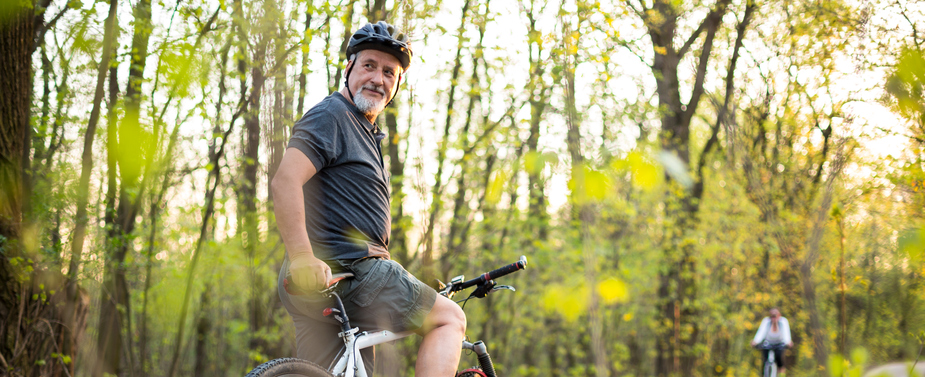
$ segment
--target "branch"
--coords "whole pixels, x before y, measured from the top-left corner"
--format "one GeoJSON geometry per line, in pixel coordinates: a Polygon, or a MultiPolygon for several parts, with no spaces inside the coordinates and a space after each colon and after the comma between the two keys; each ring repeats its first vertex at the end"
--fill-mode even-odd
{"type": "Polygon", "coordinates": [[[721,20],[723,14],[730,0],[723,0],[708,16],[704,23],[709,22],[707,26],[707,34],[701,54],[699,63],[697,69],[696,76],[691,98],[683,115],[682,121],[685,125],[690,121],[704,91],[703,86],[709,59],[713,45],[713,41],[721,20]]]}
{"type": "Polygon", "coordinates": [[[615,38],[616,42],[615,43],[627,49],[631,53],[639,59],[641,63],[642,63],[649,68],[653,69],[652,65],[647,62],[644,56],[636,51],[632,48],[630,43],[615,38]]]}
{"type": "Polygon", "coordinates": [[[288,56],[290,54],[297,48],[301,47],[303,45],[300,43],[294,43],[291,47],[284,51],[281,57],[277,57],[276,61],[274,65],[271,69],[267,71],[266,76],[271,78],[276,72],[283,64],[288,56]]]}
{"type": "Polygon", "coordinates": [[[897,136],[901,136],[920,143],[925,144],[925,138],[913,135],[907,135],[900,132],[882,127],[877,125],[876,129],[883,132],[897,136]]]}
{"type": "Polygon", "coordinates": [[[721,125],[725,121],[728,111],[729,104],[733,95],[734,87],[733,79],[734,79],[735,68],[740,54],[746,30],[757,7],[755,0],[750,0],[747,4],[744,17],[737,27],[737,35],[734,46],[734,51],[727,70],[725,98],[721,108],[719,109],[716,121],[711,130],[711,136],[704,147],[700,155],[697,170],[700,193],[702,193],[703,169],[706,163],[707,156],[718,142],[718,135],[721,125]]]}
{"type": "Polygon", "coordinates": [[[642,9],[637,9],[629,0],[625,0],[624,2],[628,8],[630,8],[639,18],[644,20],[644,15],[647,10],[644,4],[640,1],[640,8],[642,9]]]}
{"type": "Polygon", "coordinates": [[[513,115],[514,110],[521,108],[524,104],[523,102],[520,106],[515,105],[513,101],[505,113],[500,117],[498,121],[492,122],[485,130],[473,143],[468,149],[464,150],[464,154],[469,154],[473,152],[476,147],[480,145],[481,141],[487,138],[487,137],[504,119],[509,117],[513,115]]]}
{"type": "Polygon", "coordinates": [[[911,20],[906,13],[906,9],[897,1],[897,4],[900,8],[900,12],[903,17],[910,25],[912,29],[913,42],[916,46],[919,51],[921,51],[921,42],[918,36],[918,31],[916,25],[916,23],[911,20]]]}
{"type": "Polygon", "coordinates": [[[679,58],[683,57],[702,32],[706,27],[707,23],[712,19],[714,11],[711,11],[700,24],[696,30],[692,34],[684,44],[678,51],[677,54],[679,58]]]}
{"type": "MultiPolygon", "coordinates": [[[[70,2],[66,2],[63,9],[48,22],[38,26],[36,29],[37,33],[35,40],[37,46],[39,41],[43,40],[48,30],[56,25],[56,24],[62,17],[70,8],[70,2]]],[[[43,10],[41,15],[37,15],[36,18],[43,16],[45,11],[43,10]]],[[[50,1],[45,2],[50,4],[50,1]]],[[[48,4],[44,5],[47,7],[48,4]]]]}

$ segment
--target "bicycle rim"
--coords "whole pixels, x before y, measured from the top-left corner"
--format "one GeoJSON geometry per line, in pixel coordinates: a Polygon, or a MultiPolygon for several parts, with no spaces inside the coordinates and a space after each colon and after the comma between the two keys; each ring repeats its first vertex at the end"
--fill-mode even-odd
{"type": "Polygon", "coordinates": [[[330,373],[320,366],[304,360],[295,358],[282,358],[272,360],[258,366],[245,376],[248,377],[334,377],[330,373]]]}

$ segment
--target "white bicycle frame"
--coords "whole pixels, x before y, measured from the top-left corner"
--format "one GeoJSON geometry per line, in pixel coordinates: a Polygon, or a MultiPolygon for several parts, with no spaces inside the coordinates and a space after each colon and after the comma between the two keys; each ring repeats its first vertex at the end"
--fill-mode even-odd
{"type": "Polygon", "coordinates": [[[345,344],[344,353],[337,360],[333,367],[329,370],[334,376],[353,377],[369,377],[366,372],[365,365],[360,350],[380,344],[397,340],[410,336],[415,333],[411,332],[405,332],[395,333],[385,330],[370,333],[364,332],[357,334],[359,328],[353,328],[350,332],[338,334],[345,338],[345,344]]]}
{"type": "MultiPolygon", "coordinates": [[[[357,334],[359,328],[354,328],[346,334],[342,333],[338,335],[346,338],[344,351],[329,370],[335,377],[369,377],[366,372],[365,365],[360,350],[377,345],[401,339],[411,336],[415,333],[410,331],[395,333],[390,331],[384,330],[373,332],[362,332],[357,334]]],[[[478,354],[483,354],[487,352],[483,343],[479,342],[475,343],[471,343],[467,341],[463,341],[462,349],[476,352],[478,354]]]]}

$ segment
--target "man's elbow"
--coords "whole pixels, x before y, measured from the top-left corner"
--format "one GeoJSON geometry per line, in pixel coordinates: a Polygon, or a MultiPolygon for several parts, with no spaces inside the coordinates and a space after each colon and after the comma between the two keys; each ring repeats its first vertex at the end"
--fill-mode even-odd
{"type": "Polygon", "coordinates": [[[279,198],[280,194],[286,191],[286,187],[292,184],[288,181],[292,181],[284,174],[280,174],[278,171],[271,180],[270,185],[270,190],[273,198],[279,198]]]}

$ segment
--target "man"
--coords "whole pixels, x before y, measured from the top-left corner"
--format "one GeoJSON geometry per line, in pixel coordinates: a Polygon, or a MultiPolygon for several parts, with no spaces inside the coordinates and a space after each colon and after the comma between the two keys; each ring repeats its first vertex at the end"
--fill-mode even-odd
{"type": "MultiPolygon", "coordinates": [[[[788,320],[782,316],[778,308],[772,308],[769,312],[769,317],[763,319],[755,336],[751,343],[753,347],[765,341],[772,345],[781,344],[788,348],[793,346],[789,324],[788,320]]],[[[774,349],[775,362],[779,371],[778,375],[783,375],[786,370],[786,365],[784,359],[783,351],[779,349],[774,349]]],[[[762,352],[762,362],[767,359],[769,350],[765,349],[762,352]]]]}
{"type": "MultiPolygon", "coordinates": [[[[333,93],[311,109],[295,124],[290,142],[271,185],[278,227],[286,248],[287,257],[280,272],[280,296],[296,327],[297,357],[328,367],[343,343],[338,336],[339,326],[320,314],[331,302],[314,292],[327,286],[333,272],[353,272],[356,278],[340,282],[338,288],[352,324],[363,330],[415,331],[424,338],[415,364],[417,376],[452,376],[459,361],[466,320],[460,307],[410,275],[397,263],[389,259],[390,210],[389,177],[382,160],[380,142],[384,136],[375,123],[376,117],[393,98],[413,55],[406,37],[389,24],[381,21],[361,27],[348,43],[345,88],[333,93]],[[281,282],[289,272],[293,290],[311,294],[289,294],[281,282]]],[[[372,349],[363,351],[369,375],[372,370],[372,349]]]]}

